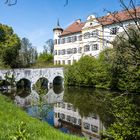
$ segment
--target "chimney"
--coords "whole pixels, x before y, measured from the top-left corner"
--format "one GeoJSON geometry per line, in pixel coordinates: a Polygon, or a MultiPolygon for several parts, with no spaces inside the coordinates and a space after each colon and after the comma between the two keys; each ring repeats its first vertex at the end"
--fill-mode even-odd
{"type": "Polygon", "coordinates": [[[81,19],[77,19],[76,22],[80,24],[81,23],[81,19]]]}

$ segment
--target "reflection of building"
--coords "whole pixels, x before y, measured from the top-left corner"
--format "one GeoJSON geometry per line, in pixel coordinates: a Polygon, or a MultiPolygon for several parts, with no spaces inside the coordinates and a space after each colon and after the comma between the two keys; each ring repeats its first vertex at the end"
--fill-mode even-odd
{"type": "Polygon", "coordinates": [[[88,55],[92,56],[97,57],[102,50],[107,47],[111,47],[110,42],[115,38],[117,34],[123,31],[124,31],[124,27],[126,30],[130,25],[135,24],[133,19],[138,20],[140,16],[139,11],[140,13],[140,7],[136,8],[136,14],[134,10],[117,12],[116,14],[108,14],[102,17],[97,18],[93,15],[88,16],[86,21],[85,22],[81,22],[80,18],[70,25],[64,30],[60,27],[59,23],[58,21],[57,25],[58,26],[53,29],[54,35],[54,64],[72,64],[76,61],[77,61],[82,57],[80,56],[88,55]]]}
{"type": "Polygon", "coordinates": [[[52,103],[61,102],[63,100],[63,96],[64,92],[63,90],[60,94],[55,94],[53,90],[54,89],[49,89],[48,93],[47,94],[43,96],[43,102],[46,103],[51,104],[52,103]]]}
{"type": "Polygon", "coordinates": [[[104,127],[101,121],[100,120],[99,116],[95,114],[90,115],[92,116],[86,117],[81,117],[80,114],[79,114],[77,109],[73,108],[73,105],[69,103],[63,102],[59,102],[61,103],[57,103],[54,107],[54,114],[55,112],[54,119],[54,123],[55,127],[61,127],[62,123],[65,122],[69,123],[71,125],[80,127],[81,131],[83,135],[91,140],[99,140],[100,138],[100,132],[104,130],[104,127]]]}

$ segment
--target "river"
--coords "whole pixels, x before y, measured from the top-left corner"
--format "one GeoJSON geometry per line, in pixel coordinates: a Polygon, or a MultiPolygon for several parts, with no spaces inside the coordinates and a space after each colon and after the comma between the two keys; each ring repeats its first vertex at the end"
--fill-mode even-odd
{"type": "MultiPolygon", "coordinates": [[[[81,137],[85,137],[90,140],[100,140],[101,138],[101,134],[107,127],[107,126],[113,122],[113,117],[109,114],[108,109],[106,105],[107,100],[105,101],[104,95],[109,94],[111,92],[102,90],[96,90],[92,88],[87,88],[71,87],[63,89],[62,87],[56,87],[50,89],[44,94],[39,94],[34,90],[33,90],[29,92],[23,91],[17,94],[9,94],[16,104],[24,108],[27,113],[31,116],[35,117],[41,120],[41,121],[45,121],[49,123],[50,125],[63,132],[66,133],[79,136],[81,137]]],[[[111,93],[112,94],[116,95],[115,91],[114,93],[111,93]]],[[[7,94],[8,96],[8,93],[4,93],[2,94],[7,94]]]]}

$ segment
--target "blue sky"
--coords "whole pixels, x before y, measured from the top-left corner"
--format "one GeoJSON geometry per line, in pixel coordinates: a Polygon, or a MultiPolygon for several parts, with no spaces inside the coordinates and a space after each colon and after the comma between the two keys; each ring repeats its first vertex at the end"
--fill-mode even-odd
{"type": "Polygon", "coordinates": [[[65,1],[67,0],[18,0],[18,3],[15,5],[10,7],[4,4],[4,0],[0,0],[0,23],[9,25],[9,26],[13,27],[14,30],[21,38],[24,37],[28,38],[33,45],[36,46],[38,51],[42,51],[43,47],[43,46],[48,39],[53,38],[53,33],[52,29],[56,26],[57,19],[59,18],[61,27],[65,28],[71,23],[80,18],[84,21],[85,21],[87,16],[91,14],[95,14],[98,16],[106,15],[106,12],[104,12],[104,8],[110,11],[114,11],[122,9],[121,8],[119,2],[119,0],[69,0],[69,4],[65,7],[65,1]]]}

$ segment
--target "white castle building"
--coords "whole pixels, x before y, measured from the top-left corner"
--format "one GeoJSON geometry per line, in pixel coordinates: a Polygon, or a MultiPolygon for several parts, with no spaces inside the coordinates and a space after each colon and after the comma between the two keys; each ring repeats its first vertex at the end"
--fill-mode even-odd
{"type": "Polygon", "coordinates": [[[135,10],[123,11],[111,14],[111,13],[99,18],[97,18],[93,15],[88,16],[86,21],[82,23],[80,19],[77,20],[65,29],[62,29],[59,24],[59,22],[58,21],[57,25],[58,26],[53,29],[54,35],[54,63],[55,65],[59,65],[72,64],[77,61],[82,57],[80,56],[89,55],[95,57],[97,57],[102,50],[108,47],[112,47],[113,46],[109,43],[114,39],[116,35],[125,30],[122,28],[128,28],[131,24],[135,24],[134,23],[135,18],[136,20],[140,18],[140,7],[137,7],[135,13],[135,10]]]}

